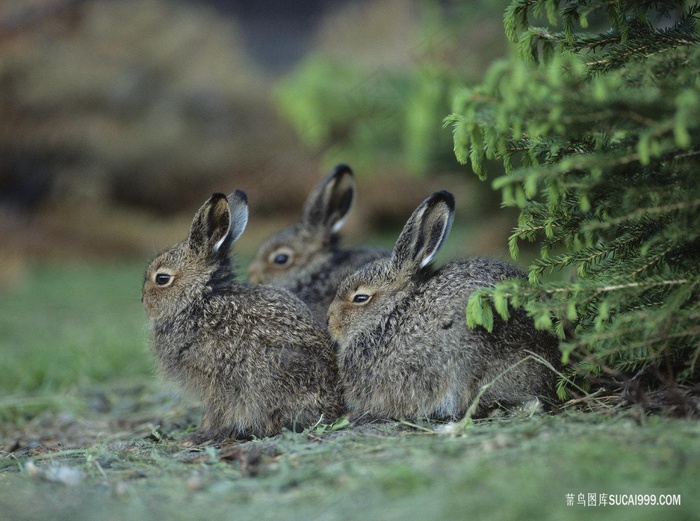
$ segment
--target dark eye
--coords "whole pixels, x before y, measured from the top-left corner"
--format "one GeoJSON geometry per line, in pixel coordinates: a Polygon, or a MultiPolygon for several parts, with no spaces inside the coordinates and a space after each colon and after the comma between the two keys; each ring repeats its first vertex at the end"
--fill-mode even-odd
{"type": "Polygon", "coordinates": [[[295,260],[295,252],[290,248],[286,246],[281,246],[276,248],[269,254],[268,258],[268,262],[272,264],[275,268],[282,269],[286,269],[292,266],[295,260]]]}
{"type": "Polygon", "coordinates": [[[273,261],[275,264],[282,265],[286,264],[289,260],[289,255],[281,253],[279,254],[278,254],[274,257],[273,261]]]}
{"type": "Polygon", "coordinates": [[[352,301],[353,303],[362,304],[366,303],[371,299],[370,295],[364,294],[359,293],[354,295],[352,301]]]}
{"type": "Polygon", "coordinates": [[[157,273],[155,276],[155,283],[159,286],[165,286],[169,284],[171,280],[171,275],[166,273],[157,273]]]}

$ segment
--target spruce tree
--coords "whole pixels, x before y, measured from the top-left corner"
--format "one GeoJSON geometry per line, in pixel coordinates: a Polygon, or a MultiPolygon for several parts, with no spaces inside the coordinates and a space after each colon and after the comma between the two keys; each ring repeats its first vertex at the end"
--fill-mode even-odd
{"type": "Polygon", "coordinates": [[[479,87],[461,89],[454,98],[453,114],[445,121],[453,126],[456,157],[484,180],[489,158],[502,161],[506,172],[491,181],[502,194],[503,205],[519,207],[520,216],[509,243],[512,256],[518,258],[521,241],[536,242],[540,256],[529,266],[529,281],[509,281],[474,295],[466,308],[468,325],[492,327],[494,312],[507,319],[510,306],[526,308],[540,328],[550,328],[562,338],[562,354],[566,369],[558,390],[563,399],[572,389],[572,380],[587,385],[602,378],[619,381],[644,374],[654,376],[645,381],[659,385],[697,384],[700,365],[700,65],[699,4],[673,0],[513,0],[504,17],[505,34],[516,46],[513,58],[493,64],[479,87]],[[537,20],[549,27],[535,27],[537,20]]]}

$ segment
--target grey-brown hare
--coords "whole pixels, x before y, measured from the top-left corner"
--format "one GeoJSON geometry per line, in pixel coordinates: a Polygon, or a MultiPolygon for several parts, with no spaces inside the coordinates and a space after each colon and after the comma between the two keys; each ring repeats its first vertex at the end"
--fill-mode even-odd
{"type": "Polygon", "coordinates": [[[214,194],[197,212],[187,238],[156,257],[146,271],[142,300],[151,322],[152,346],[160,372],[203,403],[204,409],[200,430],[193,438],[193,442],[220,441],[228,437],[262,437],[276,434],[285,429],[300,429],[312,425],[322,417],[331,421],[342,413],[343,405],[339,387],[334,345],[327,332],[317,324],[307,306],[288,291],[280,288],[237,283],[229,254],[230,248],[244,230],[249,215],[246,194],[237,190],[227,198],[224,194],[214,194]]]}
{"type": "Polygon", "coordinates": [[[493,333],[482,328],[470,329],[466,326],[465,309],[470,295],[477,289],[491,286],[505,279],[524,276],[517,268],[496,260],[478,259],[453,261],[441,267],[433,267],[431,261],[447,237],[453,220],[454,198],[449,192],[442,191],[434,194],[417,207],[398,238],[390,257],[368,263],[342,282],[328,312],[329,331],[339,344],[339,367],[347,405],[352,418],[426,418],[455,419],[464,415],[484,385],[488,385],[478,401],[477,414],[481,414],[497,406],[518,404],[536,398],[550,398],[554,392],[555,376],[546,366],[527,358],[529,350],[554,364],[558,358],[557,339],[547,332],[536,330],[531,319],[521,310],[512,310],[510,321],[495,319],[493,333]]]}

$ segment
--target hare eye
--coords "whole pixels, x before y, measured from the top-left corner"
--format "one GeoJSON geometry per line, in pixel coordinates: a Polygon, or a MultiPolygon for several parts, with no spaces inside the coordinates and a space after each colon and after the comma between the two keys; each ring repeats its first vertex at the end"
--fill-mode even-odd
{"type": "Polygon", "coordinates": [[[293,251],[286,247],[281,247],[272,252],[269,257],[269,261],[274,267],[279,268],[288,268],[292,263],[294,259],[293,251]]]}
{"type": "Polygon", "coordinates": [[[171,275],[166,273],[157,273],[155,276],[155,281],[156,285],[161,286],[167,286],[171,281],[171,275]]]}
{"type": "Polygon", "coordinates": [[[282,265],[286,264],[289,260],[289,256],[285,254],[278,254],[278,255],[274,257],[273,261],[275,264],[282,265]]]}
{"type": "Polygon", "coordinates": [[[352,299],[352,302],[358,304],[365,304],[371,300],[371,296],[366,294],[358,293],[360,294],[355,294],[352,299]]]}

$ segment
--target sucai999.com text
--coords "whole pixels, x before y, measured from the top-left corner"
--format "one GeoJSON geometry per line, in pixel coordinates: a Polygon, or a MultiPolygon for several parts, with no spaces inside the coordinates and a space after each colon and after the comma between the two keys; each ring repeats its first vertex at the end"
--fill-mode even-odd
{"type": "Polygon", "coordinates": [[[600,507],[615,506],[681,506],[681,494],[627,494],[605,493],[566,493],[566,506],[600,507]]]}

